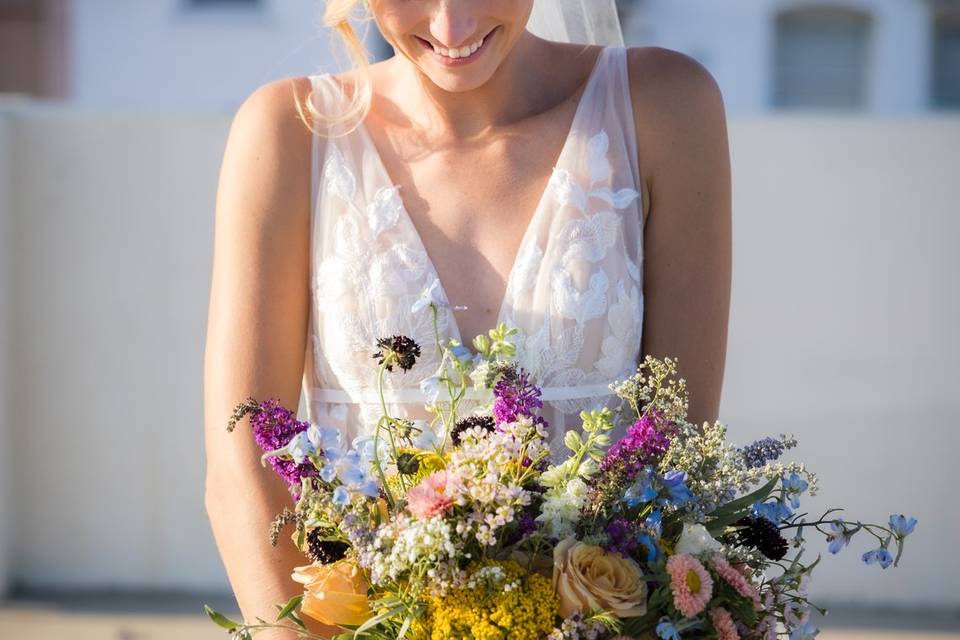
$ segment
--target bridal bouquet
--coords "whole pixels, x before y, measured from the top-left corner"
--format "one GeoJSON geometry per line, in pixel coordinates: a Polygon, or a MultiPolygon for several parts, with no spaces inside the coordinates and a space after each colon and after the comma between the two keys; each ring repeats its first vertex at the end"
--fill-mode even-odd
{"type": "MultiPolygon", "coordinates": [[[[428,420],[409,420],[383,412],[371,435],[344,442],[338,429],[300,421],[275,400],[248,400],[237,407],[228,428],[248,416],[265,461],[288,482],[296,503],[277,517],[269,534],[275,545],[286,526],[308,561],[292,575],[304,592],[278,607],[277,619],[240,623],[208,608],[208,615],[235,638],[248,638],[264,628],[286,626],[302,638],[320,638],[305,627],[304,617],[343,629],[336,638],[530,640],[626,638],[809,639],[817,634],[810,621],[809,579],[821,557],[807,561],[812,536],[822,535],[830,553],[839,553],[857,533],[874,541],[862,560],[885,568],[896,564],[917,521],[895,513],[884,526],[844,520],[833,509],[816,518],[800,511],[801,496],[816,491],[816,478],[800,464],[780,460],[797,442],[788,436],[766,438],[743,447],[729,444],[722,423],[695,425],[687,421],[688,394],[675,360],[647,357],[633,376],[610,385],[621,402],[616,407],[580,413],[581,427],[565,434],[566,457],[550,456],[550,426],[539,414],[541,389],[515,361],[514,330],[501,325],[472,341],[473,351],[455,341],[436,341],[442,357],[439,371],[420,385],[431,399],[428,420]],[[463,416],[459,411],[469,388],[489,391],[490,403],[463,416]],[[627,426],[625,437],[613,443],[611,433],[617,425],[627,426]]],[[[420,344],[395,335],[376,342],[380,390],[387,375],[404,375],[420,355],[420,344]]]]}

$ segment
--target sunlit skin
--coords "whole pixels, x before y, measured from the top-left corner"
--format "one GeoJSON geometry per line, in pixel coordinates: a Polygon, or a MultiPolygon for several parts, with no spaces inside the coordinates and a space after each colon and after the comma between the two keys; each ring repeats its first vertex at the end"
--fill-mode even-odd
{"type": "MultiPolygon", "coordinates": [[[[464,335],[471,336],[489,327],[496,315],[521,238],[549,177],[599,48],[540,40],[525,30],[532,0],[370,0],[374,20],[399,55],[371,66],[374,97],[365,123],[453,303],[467,308],[455,312],[464,335]],[[450,48],[469,44],[493,30],[487,49],[470,64],[443,64],[423,41],[450,48]]],[[[311,86],[305,77],[272,81],[252,93],[235,115],[224,155],[217,197],[214,256],[205,357],[206,504],[217,543],[245,618],[271,617],[274,604],[296,594],[299,586],[289,578],[294,566],[305,562],[291,543],[270,547],[265,534],[273,517],[291,503],[281,480],[261,467],[253,439],[223,429],[235,404],[246,396],[277,398],[289,408],[299,404],[308,326],[310,135],[298,118],[291,95],[305,96],[311,86]]],[[[627,55],[638,146],[644,225],[644,313],[642,354],[677,357],[692,394],[688,417],[695,422],[718,419],[726,346],[731,260],[730,168],[723,102],[715,82],[698,63],[676,52],[632,46],[627,55]]],[[[337,75],[348,88],[356,71],[337,75]]],[[[258,638],[295,638],[276,631],[258,638]]]]}

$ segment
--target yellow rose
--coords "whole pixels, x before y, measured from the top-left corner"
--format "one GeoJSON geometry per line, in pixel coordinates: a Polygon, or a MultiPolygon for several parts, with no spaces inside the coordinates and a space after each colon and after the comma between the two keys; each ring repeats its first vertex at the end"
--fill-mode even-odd
{"type": "Polygon", "coordinates": [[[577,612],[588,614],[595,610],[605,610],[620,618],[643,616],[646,612],[647,587],[639,567],[636,562],[615,552],[608,552],[601,547],[582,543],[571,536],[561,541],[554,550],[553,584],[560,601],[560,615],[565,618],[577,612]]]}
{"type": "Polygon", "coordinates": [[[372,616],[367,595],[368,585],[363,575],[353,562],[345,559],[331,564],[318,564],[296,567],[292,576],[295,581],[305,585],[305,592],[301,607],[302,613],[322,623],[330,625],[360,625],[372,616]]]}

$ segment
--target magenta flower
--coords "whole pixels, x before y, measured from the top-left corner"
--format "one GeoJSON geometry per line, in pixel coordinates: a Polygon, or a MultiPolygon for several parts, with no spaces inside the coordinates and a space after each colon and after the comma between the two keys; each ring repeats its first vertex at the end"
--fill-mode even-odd
{"type": "Polygon", "coordinates": [[[645,414],[629,428],[625,436],[609,449],[601,462],[601,471],[607,471],[615,467],[622,466],[627,477],[631,478],[636,476],[643,468],[647,464],[655,461],[665,453],[669,447],[670,441],[666,435],[657,428],[657,416],[652,411],[645,414]]]}
{"type": "MultiPolygon", "coordinates": [[[[265,452],[276,450],[285,447],[296,434],[306,431],[309,427],[309,423],[297,420],[295,414],[281,405],[278,400],[269,399],[260,403],[258,409],[251,414],[250,421],[256,443],[265,452]]],[[[290,485],[299,486],[301,478],[317,476],[317,470],[308,460],[298,464],[293,460],[272,456],[267,459],[276,473],[282,477],[290,485]]]]}
{"type": "Polygon", "coordinates": [[[493,411],[497,424],[516,421],[519,416],[533,417],[535,422],[543,422],[542,418],[538,420],[533,413],[533,409],[542,408],[541,389],[530,381],[528,373],[521,368],[519,372],[507,371],[501,380],[496,383],[493,391],[495,398],[493,411]]]}

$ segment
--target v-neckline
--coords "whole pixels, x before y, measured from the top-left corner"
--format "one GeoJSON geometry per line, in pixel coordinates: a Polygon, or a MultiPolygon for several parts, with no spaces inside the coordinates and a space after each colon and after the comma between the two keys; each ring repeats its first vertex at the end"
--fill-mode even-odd
{"type": "MultiPolygon", "coordinates": [[[[530,241],[542,210],[546,209],[546,199],[551,190],[552,175],[559,168],[566,154],[585,108],[585,98],[601,74],[602,62],[611,47],[603,46],[596,57],[590,72],[577,99],[577,105],[567,130],[564,141],[551,169],[551,173],[528,221],[507,274],[495,324],[505,320],[504,315],[509,296],[511,282],[514,277],[520,260],[530,241]]],[[[397,190],[401,218],[424,256],[432,280],[436,279],[442,295],[448,306],[447,311],[449,315],[448,331],[454,339],[464,344],[458,321],[453,308],[454,304],[450,299],[436,266],[403,201],[400,187],[391,178],[382,157],[365,123],[361,121],[357,126],[357,130],[371,150],[376,168],[385,184],[397,190]]],[[[326,74],[340,90],[342,95],[342,87],[333,79],[332,75],[326,74]]]]}

